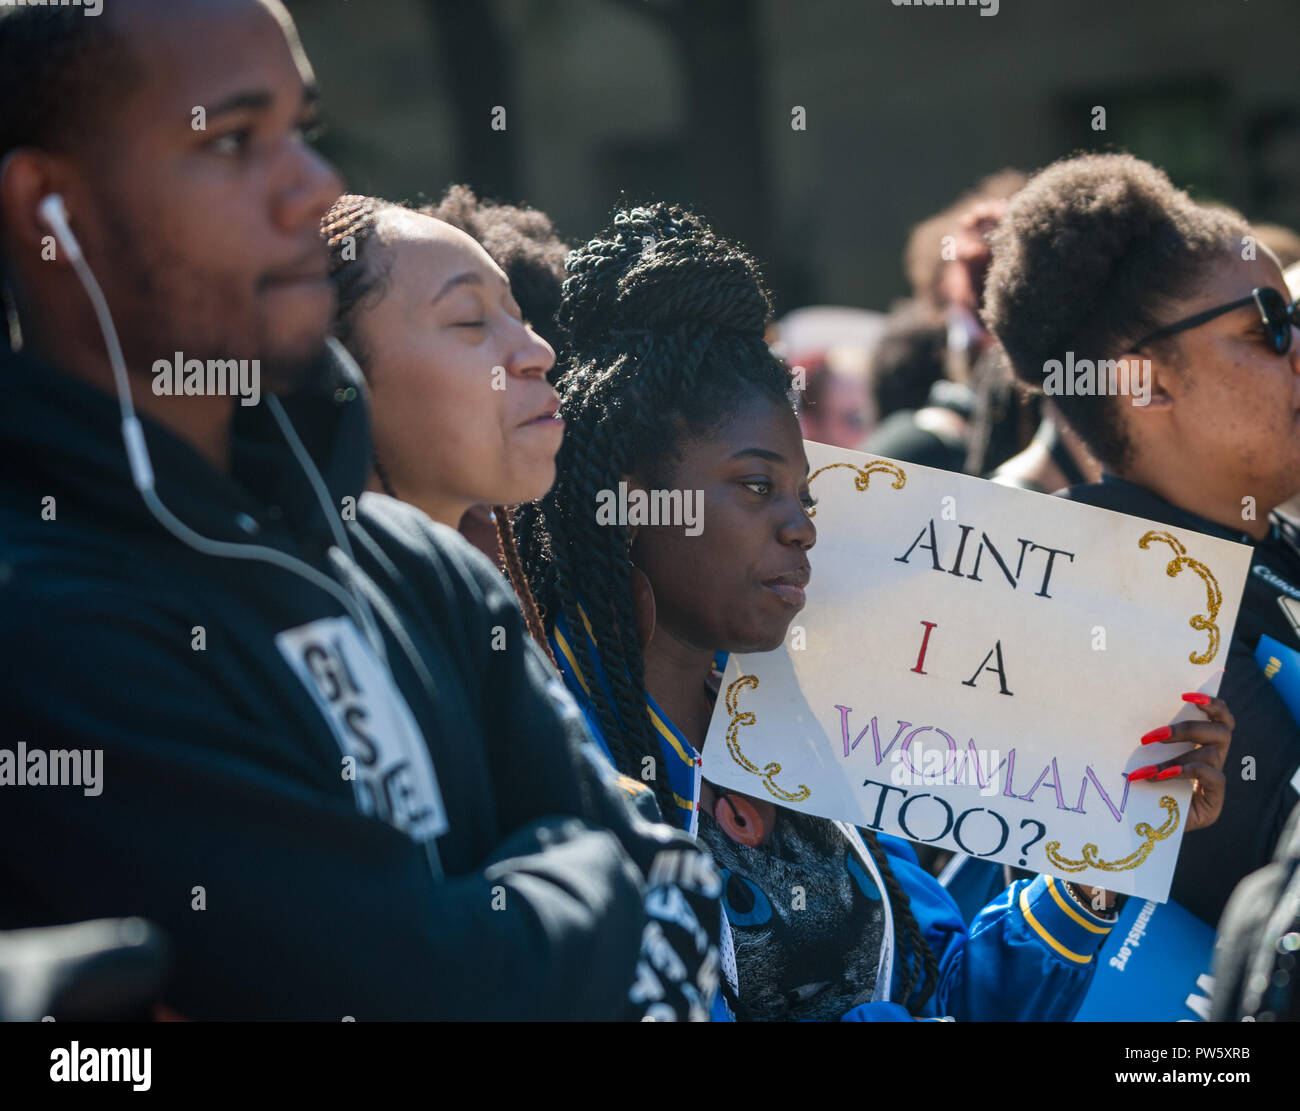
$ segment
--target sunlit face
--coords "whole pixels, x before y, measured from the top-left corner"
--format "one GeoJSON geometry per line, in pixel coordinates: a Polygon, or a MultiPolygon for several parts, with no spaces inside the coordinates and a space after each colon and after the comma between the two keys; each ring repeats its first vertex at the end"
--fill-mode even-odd
{"type": "MultiPolygon", "coordinates": [[[[1176,441],[1204,479],[1205,487],[1232,501],[1250,495],[1262,509],[1271,508],[1300,489],[1300,336],[1293,327],[1291,349],[1285,356],[1274,353],[1257,309],[1251,304],[1173,337],[1173,367],[1156,358],[1157,347],[1141,353],[1151,358],[1155,380],[1166,388],[1172,403],[1168,414],[1176,441]]],[[[1256,260],[1243,260],[1235,250],[1210,271],[1197,293],[1170,307],[1168,323],[1249,296],[1254,288],[1268,285],[1285,292],[1283,277],[1275,261],[1262,253],[1256,260]]],[[[1143,435],[1143,413],[1121,406],[1134,440],[1143,435]]]]}
{"type": "Polygon", "coordinates": [[[135,73],[101,132],[87,139],[85,180],[69,187],[68,205],[74,225],[110,303],[130,364],[147,366],[180,350],[186,358],[257,358],[270,390],[293,386],[324,346],[334,299],[318,223],[341,187],[335,172],[303,140],[316,108],[314,78],[287,15],[279,5],[242,0],[221,4],[147,0],[119,8],[107,4],[104,16],[126,44],[135,73]]]}
{"type": "Polygon", "coordinates": [[[816,529],[807,511],[811,504],[807,480],[808,466],[797,420],[787,406],[761,398],[738,407],[734,415],[706,439],[687,441],[669,481],[673,489],[703,492],[702,532],[691,537],[682,526],[640,527],[632,551],[633,562],[648,576],[655,595],[656,626],[693,647],[732,652],[768,651],[780,646],[793,619],[802,607],[810,572],[808,553],[816,541],[816,529]]]}
{"type": "Polygon", "coordinates": [[[504,273],[473,238],[445,223],[414,212],[388,208],[380,214],[375,240],[366,245],[387,270],[377,296],[362,300],[354,327],[371,387],[376,453],[397,496],[421,505],[457,507],[456,516],[471,504],[516,504],[540,498],[553,482],[564,423],[555,417],[559,399],[544,377],[554,362],[554,352],[523,320],[504,273]]]}

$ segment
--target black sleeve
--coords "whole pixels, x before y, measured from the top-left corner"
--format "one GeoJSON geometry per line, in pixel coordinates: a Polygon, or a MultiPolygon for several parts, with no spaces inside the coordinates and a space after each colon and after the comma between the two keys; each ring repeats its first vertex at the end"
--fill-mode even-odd
{"type": "MultiPolygon", "coordinates": [[[[90,798],[74,787],[6,787],[0,814],[0,926],[56,924],[104,916],[141,915],[162,926],[176,947],[176,970],[166,1001],[188,1018],[424,1019],[606,1019],[623,1016],[645,922],[643,878],[613,834],[556,806],[548,816],[521,819],[481,872],[436,883],[420,846],[381,821],[359,814],[346,788],[333,791],[295,765],[293,738],[277,737],[234,712],[201,664],[176,651],[175,642],[120,599],[116,606],[100,593],[51,605],[25,605],[9,591],[0,628],[5,644],[22,644],[22,663],[0,673],[4,746],[99,749],[103,752],[102,793],[90,798]]],[[[527,730],[516,735],[523,753],[534,749],[527,730]]]]}
{"type": "Polygon", "coordinates": [[[552,669],[526,629],[519,603],[505,576],[456,531],[436,523],[412,507],[380,495],[365,494],[362,508],[383,525],[384,549],[395,588],[408,605],[422,612],[456,648],[452,665],[486,729],[486,752],[498,822],[507,833],[535,819],[561,814],[592,816],[594,805],[571,748],[575,735],[562,719],[549,684],[552,669]]]}
{"type": "Polygon", "coordinates": [[[648,821],[635,812],[626,795],[597,770],[585,750],[592,744],[584,719],[549,659],[527,630],[517,598],[507,579],[489,560],[451,529],[425,522],[430,544],[436,549],[445,588],[461,595],[462,652],[459,660],[465,682],[478,689],[483,716],[490,726],[490,757],[501,823],[507,829],[556,813],[575,814],[616,830],[645,872],[654,853],[645,844],[657,845],[673,832],[659,822],[648,821]]]}
{"type": "MultiPolygon", "coordinates": [[[[505,633],[483,664],[488,717],[500,721],[496,751],[496,776],[502,820],[507,824],[532,820],[558,804],[613,832],[647,881],[647,917],[635,984],[631,980],[631,1017],[698,1018],[705,1017],[716,980],[717,952],[721,922],[721,882],[707,852],[684,832],[664,825],[655,807],[653,820],[636,804],[654,798],[646,789],[632,794],[620,787],[617,772],[589,737],[584,718],[540,646],[535,643],[524,626],[517,599],[502,575],[476,552],[468,552],[468,567],[483,595],[482,613],[489,627],[505,633]]],[[[487,643],[486,631],[477,638],[487,643]]]]}
{"type": "Polygon", "coordinates": [[[1253,650],[1234,638],[1219,693],[1233,714],[1236,724],[1224,771],[1226,780],[1225,805],[1215,825],[1185,834],[1169,897],[1211,925],[1216,924],[1234,887],[1244,876],[1270,861],[1278,838],[1298,796],[1290,784],[1300,764],[1300,727],[1254,660],[1253,650]]]}

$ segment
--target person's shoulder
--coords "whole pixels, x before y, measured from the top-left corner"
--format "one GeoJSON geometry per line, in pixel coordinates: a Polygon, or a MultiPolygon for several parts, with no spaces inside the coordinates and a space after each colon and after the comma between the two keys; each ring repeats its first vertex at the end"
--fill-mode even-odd
{"type": "Polygon", "coordinates": [[[1189,512],[1172,505],[1150,490],[1127,481],[1107,477],[1098,482],[1080,484],[1055,492],[1054,496],[1080,504],[1196,531],[1205,531],[1205,524],[1189,512]]]}
{"type": "Polygon", "coordinates": [[[200,690],[211,680],[203,653],[191,649],[194,624],[193,598],[187,601],[180,584],[155,580],[112,565],[35,564],[21,560],[8,563],[0,547],[0,642],[11,665],[0,669],[0,702],[17,715],[26,709],[40,714],[51,700],[85,702],[106,689],[125,691],[139,678],[157,686],[200,690]]]}
{"type": "Polygon", "coordinates": [[[183,609],[180,584],[142,572],[131,559],[128,551],[108,553],[91,539],[71,537],[72,530],[65,530],[58,543],[46,543],[40,538],[9,533],[0,537],[0,639],[8,640],[8,633],[21,627],[57,629],[69,625],[85,626],[149,624],[147,615],[183,609]]]}
{"type": "Polygon", "coordinates": [[[942,421],[958,421],[957,417],[946,410],[930,409],[926,410],[904,410],[893,413],[876,428],[858,450],[890,459],[949,470],[960,469],[959,455],[964,458],[964,448],[956,429],[933,424],[929,420],[930,415],[939,414],[942,421]]]}
{"type": "Polygon", "coordinates": [[[1112,484],[1097,482],[1071,486],[1056,492],[1055,496],[1063,499],[1106,508],[1117,508],[1122,498],[1118,490],[1112,488],[1112,484]]]}
{"type": "Polygon", "coordinates": [[[480,603],[510,594],[503,575],[486,557],[456,530],[434,521],[418,508],[383,494],[365,493],[359,503],[360,521],[402,573],[436,579],[450,594],[469,594],[480,603]]]}
{"type": "Polygon", "coordinates": [[[1219,694],[1229,705],[1237,725],[1234,752],[1243,751],[1247,746],[1262,741],[1270,746],[1281,745],[1295,749],[1300,742],[1300,725],[1287,707],[1275,684],[1256,660],[1256,637],[1233,635],[1229,643],[1219,694]]]}

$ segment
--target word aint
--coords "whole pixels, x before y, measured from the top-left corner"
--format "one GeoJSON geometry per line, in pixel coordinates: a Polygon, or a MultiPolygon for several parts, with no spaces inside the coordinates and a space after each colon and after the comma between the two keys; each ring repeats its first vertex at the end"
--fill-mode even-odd
{"type": "Polygon", "coordinates": [[[1075,557],[1073,553],[1039,544],[1028,539],[1018,538],[1020,549],[1014,574],[1010,570],[1008,562],[986,533],[981,529],[969,575],[963,573],[970,534],[975,530],[973,525],[957,524],[960,534],[951,566],[945,567],[942,560],[935,520],[931,518],[904,554],[895,558],[895,562],[909,563],[914,551],[928,551],[931,555],[932,569],[981,583],[980,571],[986,551],[1013,589],[1017,588],[1025,572],[1027,556],[1040,551],[1045,553],[1041,583],[1034,596],[1050,598],[1048,591],[1057,556],[1065,556],[1072,563],[1075,557]]]}

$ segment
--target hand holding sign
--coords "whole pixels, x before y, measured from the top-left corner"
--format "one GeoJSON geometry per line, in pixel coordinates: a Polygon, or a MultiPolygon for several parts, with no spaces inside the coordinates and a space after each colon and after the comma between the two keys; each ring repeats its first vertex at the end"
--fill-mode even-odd
{"type": "MultiPolygon", "coordinates": [[[[1192,782],[1192,792],[1184,833],[1211,826],[1222,812],[1226,782],[1222,771],[1232,736],[1233,718],[1223,700],[1197,692],[1182,695],[1183,700],[1198,706],[1207,716],[1207,721],[1188,721],[1158,728],[1143,736],[1141,744],[1197,744],[1198,748],[1127,773],[1130,782],[1147,779],[1160,780],[1184,778],[1192,782]]],[[[1110,909],[1114,902],[1106,897],[1105,889],[1078,885],[1085,900],[1096,910],[1110,909]]]]}
{"type": "Polygon", "coordinates": [[[1161,780],[1183,778],[1191,780],[1193,785],[1188,816],[1184,828],[1185,833],[1212,825],[1222,810],[1226,785],[1223,770],[1235,723],[1233,716],[1224,701],[1198,692],[1181,696],[1205,713],[1206,721],[1189,720],[1155,730],[1142,739],[1145,744],[1173,745],[1193,742],[1199,747],[1128,773],[1130,782],[1146,779],[1161,780]]]}
{"type": "Polygon", "coordinates": [[[1086,885],[1165,899],[1183,831],[1212,821],[1223,801],[1222,771],[1232,718],[1218,699],[1198,709],[1168,692],[1216,693],[1250,553],[1240,545],[967,477],[809,443],[811,486],[819,501],[808,607],[781,650],[731,659],[704,752],[704,776],[721,785],[762,795],[775,803],[989,859],[1027,866],[1086,885]],[[1162,720],[1171,724],[1158,761],[1137,740],[1162,720]],[[1129,780],[1128,773],[1154,763],[1157,771],[1129,780]]]}

